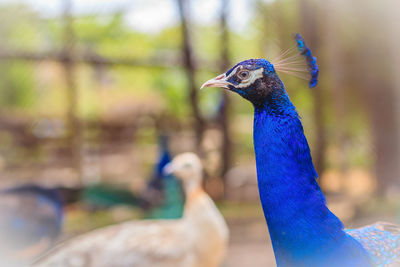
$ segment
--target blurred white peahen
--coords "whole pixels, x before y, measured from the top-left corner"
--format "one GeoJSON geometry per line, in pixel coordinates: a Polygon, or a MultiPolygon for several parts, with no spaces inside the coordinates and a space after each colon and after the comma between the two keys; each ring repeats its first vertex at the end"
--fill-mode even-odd
{"type": "Polygon", "coordinates": [[[202,166],[198,157],[190,152],[176,156],[171,164],[166,167],[168,172],[172,173],[182,181],[186,197],[183,217],[181,219],[132,221],[104,228],[79,236],[61,244],[37,262],[34,266],[65,267],[123,267],[127,266],[154,267],[219,267],[226,253],[228,238],[228,229],[226,223],[211,199],[203,190],[201,186],[202,180],[202,166]]]}

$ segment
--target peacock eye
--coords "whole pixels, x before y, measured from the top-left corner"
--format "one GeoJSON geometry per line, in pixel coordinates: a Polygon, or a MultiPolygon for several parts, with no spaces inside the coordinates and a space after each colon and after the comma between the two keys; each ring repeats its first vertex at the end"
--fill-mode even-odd
{"type": "Polygon", "coordinates": [[[239,73],[238,74],[239,78],[243,80],[248,78],[249,76],[249,71],[243,71],[239,73]]]}

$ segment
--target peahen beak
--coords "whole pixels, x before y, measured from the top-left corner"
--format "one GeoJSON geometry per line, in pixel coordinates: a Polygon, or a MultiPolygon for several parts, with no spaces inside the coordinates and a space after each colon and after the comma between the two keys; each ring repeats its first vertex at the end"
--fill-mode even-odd
{"type": "Polygon", "coordinates": [[[172,175],[174,170],[173,171],[173,167],[172,163],[168,163],[163,169],[162,171],[163,175],[167,176],[172,175]]]}
{"type": "Polygon", "coordinates": [[[230,82],[226,81],[226,75],[224,74],[222,74],[218,76],[205,82],[201,87],[200,89],[204,88],[205,87],[218,87],[220,88],[229,89],[230,82]]]}

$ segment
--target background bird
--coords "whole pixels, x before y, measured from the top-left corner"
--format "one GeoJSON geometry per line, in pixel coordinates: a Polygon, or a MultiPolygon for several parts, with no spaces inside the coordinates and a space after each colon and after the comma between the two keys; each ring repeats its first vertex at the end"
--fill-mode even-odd
{"type": "Polygon", "coordinates": [[[37,262],[34,266],[94,266],[98,267],[105,266],[140,266],[207,267],[220,266],[226,252],[228,237],[228,229],[226,223],[211,199],[203,190],[201,186],[202,178],[202,165],[197,156],[191,153],[186,153],[176,157],[167,167],[167,171],[177,176],[183,183],[186,199],[183,218],[174,220],[155,220],[133,221],[100,229],[70,240],[61,245],[37,262]]]}
{"type": "Polygon", "coordinates": [[[19,266],[28,263],[54,245],[61,232],[63,217],[63,207],[64,201],[62,195],[61,189],[57,189],[47,188],[31,184],[3,190],[0,193],[0,266],[19,266]]]}
{"type": "MultiPolygon", "coordinates": [[[[202,87],[220,87],[235,92],[252,103],[254,107],[253,139],[256,159],[259,192],[275,255],[277,266],[400,266],[400,256],[398,252],[400,245],[400,235],[398,226],[385,223],[379,223],[359,229],[345,230],[342,223],[326,206],[325,199],[316,180],[318,176],[313,165],[307,140],[304,134],[302,124],[295,107],[290,100],[283,83],[279,77],[273,64],[264,59],[249,59],[241,62],[226,72],[204,83],[202,87]]],[[[316,82],[313,78],[318,74],[318,68],[311,68],[309,64],[315,64],[315,60],[301,38],[298,46],[301,53],[306,56],[311,74],[310,87],[314,86],[316,82]],[[303,53],[307,48],[309,52],[303,53]]]]}
{"type": "Polygon", "coordinates": [[[165,134],[160,134],[158,142],[158,156],[155,162],[153,172],[146,187],[142,192],[136,193],[132,192],[129,188],[124,187],[107,183],[100,183],[86,186],[81,189],[81,200],[85,206],[91,210],[108,209],[120,205],[125,205],[143,210],[145,218],[157,219],[172,218],[178,218],[182,216],[184,202],[182,188],[179,181],[172,175],[167,175],[163,174],[162,170],[171,160],[171,156],[168,144],[168,136],[165,134]]]}
{"type": "Polygon", "coordinates": [[[145,190],[142,194],[145,203],[149,206],[145,215],[145,218],[152,219],[158,219],[156,218],[166,219],[181,218],[183,213],[184,197],[180,181],[172,174],[167,174],[163,172],[164,167],[171,162],[171,154],[169,148],[167,135],[164,134],[159,136],[159,154],[157,164],[155,164],[152,179],[149,181],[145,190]]]}

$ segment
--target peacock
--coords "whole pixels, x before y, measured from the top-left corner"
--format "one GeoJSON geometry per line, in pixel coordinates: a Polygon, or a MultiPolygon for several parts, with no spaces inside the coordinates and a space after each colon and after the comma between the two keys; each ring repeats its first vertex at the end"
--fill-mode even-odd
{"type": "Polygon", "coordinates": [[[166,176],[162,173],[162,169],[171,161],[171,156],[168,145],[168,136],[165,134],[161,134],[158,141],[159,151],[159,155],[154,167],[154,170],[151,178],[143,192],[136,194],[127,189],[120,186],[104,183],[95,184],[84,187],[81,191],[81,199],[85,206],[93,210],[100,209],[105,209],[114,207],[118,205],[127,205],[133,207],[140,207],[144,212],[144,217],[154,219],[178,218],[182,216],[184,199],[180,183],[174,176],[166,176]]]}
{"type": "MultiPolygon", "coordinates": [[[[290,59],[281,59],[272,63],[264,59],[249,59],[239,63],[226,72],[204,83],[202,87],[219,87],[235,92],[252,103],[254,108],[253,139],[256,162],[259,192],[263,210],[273,246],[277,266],[305,267],[316,266],[364,267],[373,266],[400,266],[400,226],[380,222],[359,229],[345,229],[341,221],[327,208],[325,198],[317,182],[318,176],[313,165],[309,147],[300,118],[286,91],[277,71],[293,72],[301,69],[295,65],[289,65],[290,59]]],[[[295,35],[299,54],[305,57],[310,77],[309,87],[314,87],[317,82],[319,70],[316,61],[300,34],[295,35]]]]}
{"type": "Polygon", "coordinates": [[[182,217],[183,211],[184,197],[180,181],[174,176],[170,174],[166,175],[163,171],[164,167],[171,162],[172,159],[168,144],[168,135],[162,134],[159,138],[159,154],[157,163],[154,167],[153,177],[148,183],[147,187],[143,193],[144,202],[149,204],[145,216],[148,219],[173,219],[182,217]]]}
{"type": "Polygon", "coordinates": [[[220,265],[224,258],[227,247],[228,237],[228,228],[222,216],[211,199],[202,189],[202,165],[198,157],[192,153],[185,153],[175,157],[170,164],[166,166],[166,172],[173,174],[182,182],[186,198],[183,217],[179,219],[131,221],[96,230],[64,242],[36,262],[35,266],[66,267],[70,266],[79,267],[110,267],[134,266],[169,267],[216,267],[220,265]]]}
{"type": "Polygon", "coordinates": [[[28,263],[54,245],[61,232],[63,217],[63,207],[64,201],[60,189],[46,188],[38,185],[30,184],[11,188],[0,191],[0,266],[20,266],[28,263]]]}

